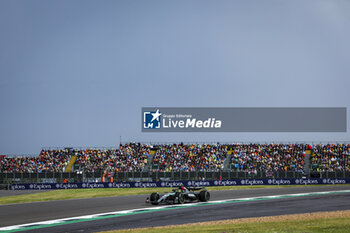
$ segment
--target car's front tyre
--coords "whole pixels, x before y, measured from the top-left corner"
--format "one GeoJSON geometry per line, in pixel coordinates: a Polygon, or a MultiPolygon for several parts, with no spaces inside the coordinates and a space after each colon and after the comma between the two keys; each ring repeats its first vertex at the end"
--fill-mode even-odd
{"type": "Polygon", "coordinates": [[[185,195],[182,193],[176,193],[174,201],[174,204],[176,204],[176,200],[177,200],[177,204],[184,204],[185,200],[185,195]]]}

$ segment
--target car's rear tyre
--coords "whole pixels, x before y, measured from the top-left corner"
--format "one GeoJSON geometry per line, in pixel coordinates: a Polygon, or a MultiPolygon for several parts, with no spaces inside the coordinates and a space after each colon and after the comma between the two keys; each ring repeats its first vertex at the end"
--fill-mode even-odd
{"type": "Polygon", "coordinates": [[[202,190],[199,194],[199,199],[201,202],[205,202],[209,201],[210,197],[210,193],[208,191],[204,190],[202,190]]]}
{"type": "Polygon", "coordinates": [[[150,196],[150,203],[154,205],[158,205],[159,203],[158,204],[159,194],[157,193],[152,193],[150,196]]]}

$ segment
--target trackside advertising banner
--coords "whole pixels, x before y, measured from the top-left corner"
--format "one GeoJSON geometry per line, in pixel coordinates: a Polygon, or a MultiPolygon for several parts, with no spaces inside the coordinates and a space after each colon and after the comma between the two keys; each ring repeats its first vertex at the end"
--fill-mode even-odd
{"type": "Polygon", "coordinates": [[[222,180],[194,181],[169,181],[147,182],[126,182],[104,183],[99,182],[95,183],[48,183],[26,184],[12,184],[12,190],[32,190],[55,189],[69,189],[92,188],[139,188],[162,187],[176,187],[182,184],[186,186],[236,186],[259,185],[306,185],[329,184],[350,184],[350,178],[338,179],[325,179],[320,178],[316,179],[244,179],[222,180]]]}

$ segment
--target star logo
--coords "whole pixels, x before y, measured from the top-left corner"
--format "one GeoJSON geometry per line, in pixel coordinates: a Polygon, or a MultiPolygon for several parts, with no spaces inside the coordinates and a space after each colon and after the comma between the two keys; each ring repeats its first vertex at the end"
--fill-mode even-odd
{"type": "Polygon", "coordinates": [[[157,109],[157,110],[155,113],[151,113],[151,114],[153,117],[151,121],[152,122],[155,120],[159,121],[159,116],[161,116],[161,113],[159,113],[159,109],[157,109]]]}

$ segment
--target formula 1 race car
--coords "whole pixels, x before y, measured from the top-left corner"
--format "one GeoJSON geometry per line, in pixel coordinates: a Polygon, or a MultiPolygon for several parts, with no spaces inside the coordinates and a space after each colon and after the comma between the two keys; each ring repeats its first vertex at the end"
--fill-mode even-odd
{"type": "Polygon", "coordinates": [[[179,188],[177,189],[173,189],[172,192],[163,194],[156,193],[152,193],[146,200],[146,203],[150,203],[153,205],[157,205],[161,203],[168,204],[183,204],[186,202],[191,202],[196,201],[205,202],[209,201],[210,197],[210,193],[203,187],[189,187],[187,188],[183,186],[179,186],[179,188]]]}

